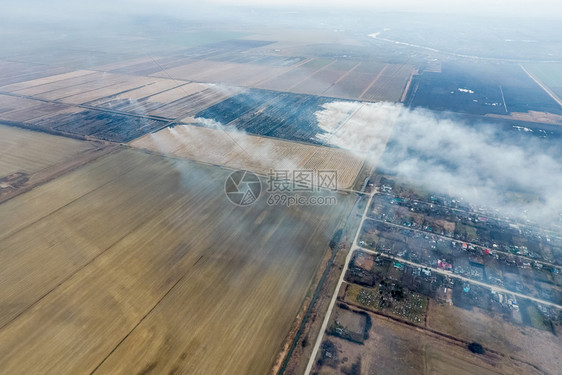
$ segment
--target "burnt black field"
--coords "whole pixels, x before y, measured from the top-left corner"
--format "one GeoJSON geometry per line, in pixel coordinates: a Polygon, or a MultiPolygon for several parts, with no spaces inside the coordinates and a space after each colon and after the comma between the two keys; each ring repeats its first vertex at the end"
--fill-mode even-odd
{"type": "Polygon", "coordinates": [[[77,113],[55,115],[32,121],[29,125],[34,128],[58,134],[81,137],[93,137],[99,139],[116,142],[127,142],[140,136],[163,127],[167,122],[138,116],[132,116],[108,112],[93,110],[87,110],[77,113]]]}
{"type": "Polygon", "coordinates": [[[495,114],[507,114],[511,112],[528,112],[529,110],[562,114],[560,106],[525,73],[518,64],[498,63],[449,62],[443,64],[441,73],[425,72],[415,77],[406,101],[407,105],[414,107],[422,107],[440,111],[449,111],[476,115],[495,114]]]}
{"type": "Polygon", "coordinates": [[[332,98],[255,89],[251,89],[223,101],[198,113],[195,117],[211,119],[225,125],[233,126],[247,133],[315,144],[322,143],[315,137],[318,133],[322,134],[323,130],[318,127],[315,112],[322,109],[322,105],[334,101],[332,98]]]}

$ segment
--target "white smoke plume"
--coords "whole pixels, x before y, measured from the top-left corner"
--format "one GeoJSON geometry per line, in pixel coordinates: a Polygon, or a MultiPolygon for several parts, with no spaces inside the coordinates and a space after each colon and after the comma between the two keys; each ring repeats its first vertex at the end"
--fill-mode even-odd
{"type": "Polygon", "coordinates": [[[350,102],[336,102],[325,106],[319,115],[320,127],[329,133],[321,135],[330,144],[378,159],[382,148],[385,149],[386,133],[393,126],[392,146],[386,148],[379,167],[436,192],[462,198],[475,205],[495,210],[507,216],[514,216],[544,223],[560,222],[562,210],[562,162],[556,149],[547,147],[539,138],[528,135],[523,143],[514,141],[513,136],[492,126],[472,126],[463,121],[438,115],[423,109],[409,109],[399,104],[385,103],[364,104],[348,122],[334,130],[333,124],[323,119],[342,117],[340,113],[348,113],[350,102]]]}

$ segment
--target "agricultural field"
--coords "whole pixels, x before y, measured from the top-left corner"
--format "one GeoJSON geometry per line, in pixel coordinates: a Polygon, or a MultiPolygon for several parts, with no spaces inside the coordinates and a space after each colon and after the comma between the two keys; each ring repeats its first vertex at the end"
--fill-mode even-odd
{"type": "Polygon", "coordinates": [[[401,101],[403,94],[406,89],[408,82],[414,71],[414,67],[406,64],[402,65],[395,65],[388,64],[380,72],[370,86],[361,94],[360,99],[372,101],[390,101],[397,102],[401,101]]]}
{"type": "Polygon", "coordinates": [[[263,82],[254,87],[266,89],[340,98],[373,101],[400,101],[407,84],[414,71],[414,67],[410,65],[386,64],[375,61],[327,60],[316,59],[305,63],[281,75],[274,75],[275,78],[263,82]]]}
{"type": "Polygon", "coordinates": [[[317,125],[317,120],[315,114],[323,104],[334,101],[333,99],[308,95],[282,93],[255,89],[251,89],[206,109],[196,114],[195,118],[209,119],[225,125],[228,124],[251,134],[261,135],[290,140],[301,141],[314,144],[322,143],[316,136],[321,130],[317,125]]]}
{"type": "Polygon", "coordinates": [[[336,193],[338,205],[297,207],[268,206],[263,198],[247,208],[236,207],[227,201],[223,186],[229,172],[220,168],[126,149],[97,160],[0,205],[0,260],[5,270],[0,277],[0,373],[156,373],[227,374],[268,373],[309,289],[312,279],[333,235],[343,224],[356,200],[355,195],[336,193]]]}
{"type": "MultiPolygon", "coordinates": [[[[211,106],[223,101],[240,92],[240,88],[232,87],[219,86],[212,84],[203,84],[191,83],[172,90],[181,90],[176,94],[183,95],[179,99],[167,102],[170,104],[157,104],[164,99],[152,97],[147,98],[146,101],[138,102],[139,105],[146,106],[150,115],[176,119],[180,119],[187,116],[191,116],[211,106]]],[[[165,92],[158,95],[167,94],[165,92]]]]}
{"type": "Polygon", "coordinates": [[[540,86],[531,79],[519,65],[514,64],[471,63],[467,62],[449,62],[443,64],[441,73],[425,72],[415,77],[407,104],[437,110],[442,110],[479,115],[489,114],[506,115],[512,113],[523,113],[531,111],[551,113],[561,115],[562,109],[540,86]]]}
{"type": "Polygon", "coordinates": [[[106,96],[120,93],[121,92],[140,87],[155,81],[153,78],[137,77],[98,72],[92,72],[92,73],[77,77],[65,79],[57,80],[51,83],[39,84],[22,89],[14,90],[10,90],[11,93],[46,100],[65,102],[69,104],[82,104],[106,96]]]}
{"type": "Polygon", "coordinates": [[[32,174],[44,169],[76,157],[100,146],[92,142],[84,142],[68,138],[30,131],[0,124],[0,179],[16,172],[22,172],[26,174],[32,174]]]}
{"type": "Polygon", "coordinates": [[[14,61],[0,60],[0,86],[3,86],[40,78],[67,72],[71,69],[59,66],[50,66],[34,63],[18,62],[14,61]]]}
{"type": "Polygon", "coordinates": [[[525,326],[514,325],[503,319],[499,314],[494,316],[487,312],[475,307],[468,310],[450,305],[442,305],[430,299],[427,321],[428,327],[460,338],[469,341],[476,341],[487,347],[506,353],[512,353],[516,358],[536,365],[548,374],[556,374],[561,365],[560,349],[562,342],[559,336],[554,336],[550,330],[543,330],[525,326]]]}
{"type": "Polygon", "coordinates": [[[253,134],[313,144],[332,144],[339,147],[360,149],[365,152],[368,145],[384,145],[390,136],[396,116],[387,115],[385,107],[374,103],[339,100],[331,98],[300,94],[282,93],[266,90],[250,89],[197,113],[194,118],[205,123],[209,120],[253,134]],[[367,123],[371,131],[364,131],[367,123]],[[337,132],[337,137],[331,136],[337,132]]]}
{"type": "Polygon", "coordinates": [[[408,65],[386,64],[378,62],[328,58],[311,58],[278,54],[273,50],[264,49],[271,43],[257,40],[231,40],[192,48],[179,55],[148,57],[135,57],[75,71],[55,71],[50,75],[24,75],[23,80],[0,82],[0,119],[29,128],[79,138],[94,138],[107,141],[127,142],[163,127],[170,121],[192,123],[191,119],[200,117],[231,125],[252,134],[322,145],[326,139],[320,139],[325,132],[317,126],[316,113],[336,98],[375,101],[399,101],[414,67],[408,65]],[[278,91],[258,89],[254,87],[270,88],[278,91]]]}
{"type": "Polygon", "coordinates": [[[151,77],[143,77],[86,70],[82,70],[8,85],[0,87],[0,106],[0,120],[9,121],[17,125],[49,132],[83,138],[91,137],[104,140],[119,142],[126,142],[145,134],[163,127],[167,121],[193,115],[240,92],[240,88],[209,84],[204,84],[151,77]]]}
{"type": "Polygon", "coordinates": [[[197,60],[192,62],[152,74],[152,76],[159,77],[172,77],[175,79],[188,80],[200,82],[211,82],[250,87],[270,78],[270,77],[282,74],[291,69],[291,67],[248,63],[239,63],[224,61],[197,60]]]}
{"type": "Polygon", "coordinates": [[[52,83],[58,81],[62,81],[79,77],[87,76],[92,74],[95,72],[88,70],[76,70],[71,72],[51,75],[45,76],[41,78],[31,79],[27,79],[23,81],[19,81],[18,83],[5,84],[0,87],[0,90],[6,92],[15,92],[13,91],[28,89],[35,86],[40,86],[52,83]]]}
{"type": "Polygon", "coordinates": [[[112,151],[112,147],[101,142],[83,142],[72,139],[21,129],[0,124],[0,203],[10,199],[54,178],[112,151]]]}
{"type": "Polygon", "coordinates": [[[61,112],[64,112],[73,108],[67,105],[59,103],[44,102],[38,100],[0,94],[0,121],[21,123],[25,123],[41,117],[61,112]]]}
{"type": "Polygon", "coordinates": [[[165,126],[167,121],[158,118],[154,119],[143,116],[122,114],[108,111],[102,111],[71,106],[56,102],[46,102],[38,100],[0,94],[0,120],[15,125],[54,134],[86,139],[91,138],[119,142],[126,142],[152,131],[156,130],[165,126]]]}
{"type": "Polygon", "coordinates": [[[234,169],[246,169],[264,175],[268,174],[271,169],[282,170],[296,169],[301,170],[337,170],[338,189],[347,189],[352,187],[364,163],[364,159],[340,149],[309,145],[270,138],[248,135],[242,132],[230,131],[226,132],[218,129],[213,129],[190,125],[177,125],[172,127],[167,127],[155,133],[148,134],[130,143],[131,146],[153,151],[159,153],[228,167],[234,169]]]}
{"type": "Polygon", "coordinates": [[[82,137],[92,137],[103,140],[118,142],[127,142],[149,132],[156,130],[165,126],[167,122],[162,120],[152,119],[144,117],[124,115],[118,113],[86,109],[82,110],[76,107],[76,111],[56,113],[52,115],[36,119],[30,122],[34,127],[67,135],[82,137]]]}

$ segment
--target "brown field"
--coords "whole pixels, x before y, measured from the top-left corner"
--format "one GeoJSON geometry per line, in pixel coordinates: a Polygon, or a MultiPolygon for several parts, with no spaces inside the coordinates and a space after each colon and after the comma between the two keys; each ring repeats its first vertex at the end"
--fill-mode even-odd
{"type": "Polygon", "coordinates": [[[361,72],[356,69],[341,80],[328,89],[324,94],[324,95],[336,97],[347,98],[359,98],[361,94],[373,80],[377,76],[375,75],[361,72]]]}
{"type": "Polygon", "coordinates": [[[23,172],[27,174],[31,174],[43,169],[63,162],[96,147],[93,143],[87,142],[83,142],[72,139],[40,133],[12,127],[0,125],[0,178],[4,177],[16,172],[23,172]]]}
{"type": "Polygon", "coordinates": [[[265,175],[272,169],[291,169],[338,170],[338,188],[346,189],[352,186],[365,161],[344,150],[311,145],[270,138],[249,135],[238,132],[231,132],[227,134],[221,130],[205,128],[191,125],[178,125],[165,128],[156,133],[148,134],[131,142],[132,146],[146,149],[169,155],[196,160],[211,164],[215,164],[235,169],[247,169],[265,175]]]}
{"type": "Polygon", "coordinates": [[[280,67],[265,65],[259,65],[248,63],[243,64],[239,63],[218,61],[202,60],[198,61],[193,61],[187,64],[178,66],[155,73],[151,76],[188,80],[200,82],[206,82],[225,83],[230,85],[247,86],[253,86],[264,80],[268,80],[289,70],[289,67],[280,67]]]}
{"type": "Polygon", "coordinates": [[[226,71],[222,76],[216,77],[219,78],[211,81],[225,82],[231,84],[246,87],[255,87],[260,83],[282,74],[291,69],[286,67],[265,66],[245,64],[233,70],[226,71]]]}
{"type": "Polygon", "coordinates": [[[384,64],[376,62],[367,62],[359,63],[351,61],[333,61],[327,64],[317,63],[313,60],[293,68],[284,74],[272,75],[271,79],[262,81],[253,87],[259,88],[308,94],[371,101],[399,101],[413,72],[414,67],[409,65],[384,64]]]}
{"type": "Polygon", "coordinates": [[[196,83],[188,83],[157,94],[151,96],[146,99],[150,102],[165,103],[169,103],[174,101],[185,97],[191,94],[205,90],[208,86],[196,83]]]}
{"type": "Polygon", "coordinates": [[[296,207],[268,206],[263,198],[250,207],[240,208],[229,203],[223,192],[223,184],[229,172],[219,168],[152,155],[133,150],[125,150],[100,159],[0,205],[0,260],[4,270],[0,276],[0,372],[9,374],[120,373],[263,374],[271,367],[309,287],[314,274],[333,234],[342,224],[355,200],[353,195],[337,194],[338,204],[334,206],[296,207]]]}
{"type": "Polygon", "coordinates": [[[80,94],[81,96],[85,93],[92,92],[98,89],[105,88],[109,88],[127,81],[131,79],[136,79],[143,82],[143,77],[131,77],[120,75],[109,75],[106,73],[100,73],[100,75],[94,80],[71,86],[61,88],[38,94],[32,95],[33,97],[48,100],[59,100],[80,94]]]}
{"type": "MultiPolygon", "coordinates": [[[[34,115],[31,118],[23,117],[18,121],[22,121],[26,125],[33,126],[35,122],[46,121],[50,118],[55,118],[58,116],[82,113],[85,109],[77,107],[56,103],[47,102],[45,106],[45,110],[41,112],[38,117],[34,115]]],[[[30,114],[32,114],[36,111],[34,111],[30,114]]]]}
{"type": "Polygon", "coordinates": [[[354,70],[360,73],[366,73],[376,75],[387,65],[386,63],[374,61],[370,61],[368,62],[363,62],[354,70]]]}
{"type": "Polygon", "coordinates": [[[297,86],[300,82],[307,80],[311,76],[315,74],[318,70],[326,68],[326,66],[318,68],[298,67],[291,70],[286,73],[276,76],[274,76],[269,80],[264,81],[257,85],[258,88],[282,91],[290,91],[291,87],[297,86]]]}
{"type": "Polygon", "coordinates": [[[47,66],[42,64],[8,61],[4,61],[0,60],[0,88],[21,82],[37,79],[53,75],[65,73],[69,71],[68,68],[60,66],[47,66]]]}
{"type": "Polygon", "coordinates": [[[72,78],[93,74],[95,72],[88,70],[78,70],[68,73],[60,74],[48,76],[48,77],[31,80],[28,80],[24,82],[16,83],[0,87],[0,91],[11,92],[18,90],[22,90],[30,87],[43,85],[72,78]]]}
{"type": "Polygon", "coordinates": [[[217,74],[225,70],[231,69],[234,65],[234,63],[202,60],[197,61],[192,61],[187,64],[168,69],[152,74],[152,76],[164,78],[170,78],[187,80],[204,81],[201,79],[207,75],[215,73],[217,74]]]}
{"type": "Polygon", "coordinates": [[[60,79],[52,80],[46,80],[44,84],[41,80],[35,81],[31,81],[29,86],[22,89],[10,91],[19,95],[37,96],[41,94],[45,94],[49,92],[89,83],[99,81],[100,78],[103,77],[104,73],[94,72],[93,71],[88,73],[68,77],[64,75],[60,79]]]}
{"type": "Polygon", "coordinates": [[[13,96],[0,94],[0,114],[8,113],[14,111],[18,111],[24,108],[28,108],[32,109],[36,106],[40,104],[40,102],[32,99],[25,98],[21,98],[13,96]]]}
{"type": "Polygon", "coordinates": [[[140,100],[160,93],[177,87],[185,84],[188,82],[181,81],[177,81],[169,79],[158,79],[157,81],[153,82],[142,87],[116,96],[116,99],[127,99],[140,100]]]}
{"type": "Polygon", "coordinates": [[[332,375],[341,374],[344,368],[348,368],[361,357],[361,374],[370,375],[388,374],[415,375],[481,374],[485,375],[508,374],[512,375],[529,374],[541,374],[531,366],[491,353],[480,355],[472,354],[465,346],[443,340],[435,336],[376,315],[370,315],[372,320],[372,326],[369,332],[369,339],[362,345],[332,336],[325,336],[324,341],[328,340],[335,344],[337,351],[337,361],[326,361],[322,367],[315,366],[316,373],[324,375],[332,375]]]}
{"type": "Polygon", "coordinates": [[[0,106],[9,98],[7,101],[13,103],[15,109],[0,113],[0,120],[19,122],[25,122],[44,116],[57,113],[61,111],[71,109],[68,105],[57,103],[46,102],[30,99],[0,95],[0,106]]]}
{"type": "Polygon", "coordinates": [[[70,104],[83,104],[106,97],[115,95],[130,90],[142,88],[146,85],[154,83],[158,79],[142,77],[129,77],[125,80],[115,84],[92,90],[85,90],[85,92],[60,99],[62,102],[70,104]]]}
{"type": "Polygon", "coordinates": [[[93,70],[108,72],[114,70],[134,65],[141,63],[150,63],[155,64],[154,61],[155,60],[158,62],[159,59],[155,59],[151,57],[138,57],[140,58],[129,59],[122,61],[101,65],[91,68],[93,70]]]}
{"type": "MultiPolygon", "coordinates": [[[[180,119],[185,117],[194,115],[200,111],[226,99],[240,92],[242,89],[235,87],[228,87],[221,85],[191,83],[168,91],[175,91],[168,95],[178,95],[182,91],[184,96],[167,104],[157,106],[153,109],[149,109],[148,113],[152,115],[164,117],[172,119],[180,119]]],[[[156,103],[154,97],[150,97],[146,100],[151,103],[156,103]]],[[[165,95],[169,92],[167,91],[157,95],[158,96],[165,95]]]]}
{"type": "Polygon", "coordinates": [[[397,102],[400,100],[408,82],[414,70],[414,67],[410,65],[400,65],[388,64],[377,76],[376,80],[372,86],[361,95],[360,99],[375,101],[392,101],[397,102]]]}
{"type": "Polygon", "coordinates": [[[517,358],[534,364],[550,374],[557,374],[562,365],[562,339],[549,332],[524,326],[517,326],[503,320],[502,315],[492,316],[476,308],[471,311],[448,305],[444,306],[439,304],[434,301],[430,301],[427,321],[428,327],[469,341],[476,341],[485,346],[504,353],[509,353],[517,358]]]}
{"type": "Polygon", "coordinates": [[[343,71],[330,69],[325,69],[313,75],[307,79],[301,82],[297,85],[291,88],[291,91],[296,92],[312,94],[318,95],[322,95],[337,81],[347,72],[343,71]]]}

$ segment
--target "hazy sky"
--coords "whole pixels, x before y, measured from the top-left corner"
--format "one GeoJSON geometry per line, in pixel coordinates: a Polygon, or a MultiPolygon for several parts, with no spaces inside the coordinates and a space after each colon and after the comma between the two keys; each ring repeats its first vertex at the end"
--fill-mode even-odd
{"type": "Polygon", "coordinates": [[[486,0],[459,0],[455,1],[435,0],[358,0],[241,0],[209,0],[202,2],[194,2],[190,0],[141,0],[141,2],[149,4],[178,5],[213,3],[232,5],[249,5],[261,7],[269,6],[298,7],[316,7],[325,9],[330,8],[359,9],[363,8],[392,10],[397,11],[432,12],[445,12],[466,13],[483,15],[490,14],[504,14],[524,16],[540,15],[550,17],[562,17],[562,2],[558,0],[496,0],[492,1],[486,0]]]}
{"type": "Polygon", "coordinates": [[[141,12],[145,9],[158,10],[164,13],[176,11],[187,12],[199,8],[212,7],[219,12],[224,9],[224,5],[235,6],[252,6],[264,8],[271,6],[295,9],[305,8],[359,10],[365,9],[395,11],[441,13],[462,13],[476,15],[513,15],[527,17],[541,16],[551,18],[562,18],[562,2],[558,0],[493,0],[459,0],[455,1],[435,0],[282,0],[206,0],[202,1],[192,0],[103,0],[83,2],[78,2],[74,0],[54,0],[46,2],[42,0],[1,0],[2,6],[2,13],[13,11],[22,14],[40,11],[49,13],[55,11],[60,14],[66,12],[102,9],[107,9],[133,12],[141,12]]]}

